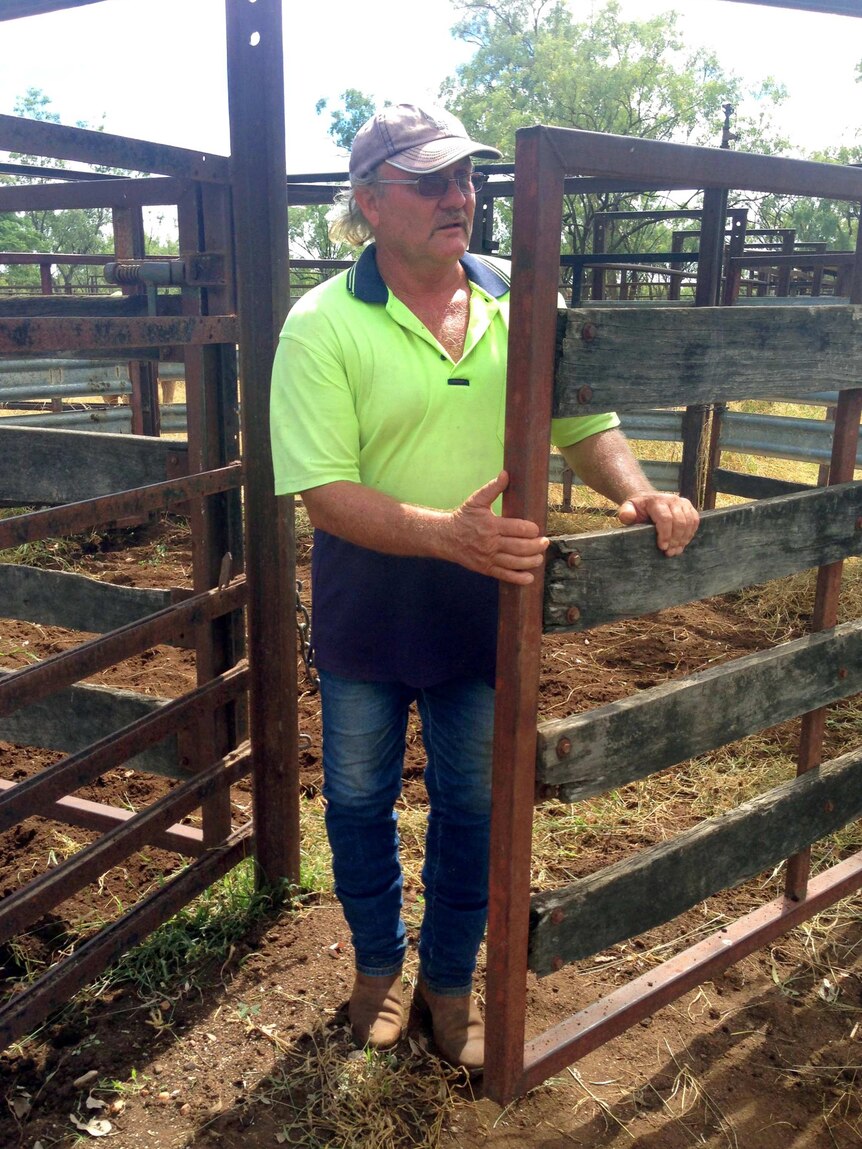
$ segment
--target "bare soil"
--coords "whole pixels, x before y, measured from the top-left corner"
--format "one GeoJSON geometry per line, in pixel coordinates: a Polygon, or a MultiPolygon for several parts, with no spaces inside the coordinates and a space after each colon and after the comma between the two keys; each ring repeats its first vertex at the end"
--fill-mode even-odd
{"type": "MultiPolygon", "coordinates": [[[[0,1148],[88,1144],[98,1127],[80,1128],[93,1118],[110,1122],[105,1143],[123,1149],[306,1147],[494,1146],[530,1149],[717,1146],[752,1149],[850,1149],[862,1143],[862,912],[853,898],[629,1030],[504,1110],[482,1096],[481,1080],[470,1085],[440,1066],[415,1020],[391,1060],[377,1067],[386,1079],[373,1108],[399,1116],[390,1133],[346,1102],[333,1108],[342,1117],[313,1122],[315,1091],[336,1095],[364,1059],[351,1048],[343,1011],[352,978],[351,951],[341,913],[329,892],[265,917],[213,964],[151,990],[121,985],[83,995],[35,1035],[0,1054],[0,1148]],[[88,1096],[108,1107],[87,1109],[88,1096]]],[[[720,599],[592,633],[547,640],[543,654],[542,715],[561,716],[768,644],[731,599],[720,599]]],[[[775,874],[704,903],[676,924],[527,985],[528,1032],[538,1033],[667,956],[680,932],[695,937],[781,891],[775,874]]],[[[177,857],[149,849],[106,874],[96,888],[66,902],[23,937],[0,949],[0,974],[9,993],[77,943],[91,922],[109,920],[178,867],[177,857]]],[[[578,852],[561,867],[570,876],[585,873],[644,844],[663,839],[699,819],[692,779],[668,790],[648,820],[640,816],[645,793],[635,786],[620,793],[611,827],[587,808],[578,852]]],[[[77,559],[90,574],[119,584],[187,586],[191,560],[183,532],[163,525],[90,540],[77,559]]],[[[0,836],[0,890],[6,894],[78,848],[91,835],[35,817],[0,836]]],[[[171,698],[194,681],[193,655],[160,647],[99,676],[100,681],[171,698]]],[[[0,666],[16,667],[80,641],[78,634],[0,619],[0,666]]],[[[80,793],[101,802],[142,807],[170,783],[118,769],[80,793]]],[[[317,695],[307,688],[301,698],[303,793],[310,803],[319,803],[320,745],[317,695]]],[[[0,742],[3,778],[19,780],[60,756],[0,742]]],[[[423,804],[421,740],[413,728],[405,774],[405,806],[423,804]]],[[[828,753],[839,753],[854,731],[851,718],[830,724],[828,753]]],[[[764,754],[786,752],[798,730],[792,722],[776,730],[764,754]]],[[[246,785],[234,792],[236,825],[247,818],[251,799],[246,785]]],[[[422,890],[411,880],[406,893],[409,912],[415,915],[422,890]]]]}

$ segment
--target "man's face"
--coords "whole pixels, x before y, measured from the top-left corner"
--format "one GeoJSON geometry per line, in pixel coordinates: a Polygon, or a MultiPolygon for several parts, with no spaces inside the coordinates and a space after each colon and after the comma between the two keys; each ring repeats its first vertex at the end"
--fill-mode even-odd
{"type": "MultiPolygon", "coordinates": [[[[428,198],[420,195],[415,185],[382,184],[356,189],[356,199],[373,229],[379,252],[395,258],[408,265],[446,268],[458,262],[468,249],[475,207],[475,192],[461,192],[456,182],[448,182],[445,193],[440,198],[428,198]]],[[[469,159],[456,162],[436,173],[451,181],[456,175],[470,174],[472,166],[469,159]]],[[[412,180],[415,176],[385,162],[377,173],[380,179],[412,180]]]]}

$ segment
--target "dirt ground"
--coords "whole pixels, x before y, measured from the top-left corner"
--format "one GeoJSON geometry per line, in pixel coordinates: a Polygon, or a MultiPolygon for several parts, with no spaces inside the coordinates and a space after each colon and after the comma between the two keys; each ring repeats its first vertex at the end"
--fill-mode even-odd
{"type": "MultiPolygon", "coordinates": [[[[351,1048],[343,1011],[352,978],[350,942],[332,893],[322,892],[259,920],[212,965],[148,990],[116,984],[83,995],[31,1037],[0,1054],[0,1149],[80,1146],[101,1135],[119,1149],[260,1149],[271,1146],[396,1149],[401,1146],[622,1149],[674,1149],[697,1145],[743,1149],[850,1149],[862,1144],[862,910],[852,898],[649,1018],[503,1110],[438,1062],[416,1022],[391,1056],[372,1061],[351,1048]]],[[[543,659],[542,716],[561,716],[768,644],[736,602],[723,598],[599,632],[548,640],[543,659]]],[[[538,1033],[667,956],[681,933],[690,941],[781,891],[781,875],[769,875],[693,909],[682,921],[527,985],[529,1033],[538,1033]]],[[[0,966],[6,993],[75,945],[90,921],[107,919],[145,894],[178,865],[177,858],[150,849],[104,875],[97,888],[71,899],[20,939],[0,948],[0,966]]],[[[641,815],[645,792],[635,786],[620,793],[611,827],[587,808],[579,850],[560,864],[570,878],[677,831],[701,816],[691,801],[696,781],[669,789],[646,820],[641,815]]],[[[188,586],[190,559],[184,532],[163,526],[91,541],[77,558],[91,575],[125,585],[188,586]]],[[[4,895],[77,849],[88,834],[40,819],[31,819],[0,837],[0,888],[4,895]]],[[[193,655],[161,647],[100,676],[97,681],[172,697],[193,681],[193,655]]],[[[0,666],[18,667],[81,640],[61,630],[0,620],[0,666]]],[[[118,769],[80,792],[83,797],[139,808],[164,791],[167,782],[118,769]]],[[[310,741],[303,754],[303,792],[319,814],[320,748],[317,696],[306,689],[301,702],[301,729],[310,741]]],[[[19,780],[60,756],[0,743],[3,778],[19,780]]],[[[421,745],[414,729],[405,776],[405,809],[422,807],[421,745]]],[[[851,718],[830,724],[830,754],[839,752],[853,732],[851,718]]],[[[798,727],[779,727],[764,754],[787,752],[798,727]]],[[[422,901],[418,881],[410,879],[406,891],[408,921],[415,920],[422,901]]],[[[248,787],[234,791],[236,825],[250,814],[248,787]]],[[[553,844],[554,813],[553,803],[536,826],[553,844]]],[[[561,880],[551,851],[551,881],[561,880]]]]}

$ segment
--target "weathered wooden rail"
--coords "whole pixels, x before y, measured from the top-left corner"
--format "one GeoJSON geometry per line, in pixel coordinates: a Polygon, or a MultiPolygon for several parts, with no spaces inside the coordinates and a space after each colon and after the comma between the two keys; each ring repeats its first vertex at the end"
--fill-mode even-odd
{"type": "MultiPolygon", "coordinates": [[[[501,588],[488,954],[486,1092],[501,1103],[509,1100],[819,909],[862,885],[862,853],[808,880],[809,845],[862,814],[862,748],[821,764],[825,707],[862,689],[862,621],[836,626],[842,560],[862,553],[862,484],[853,482],[862,396],[862,237],[859,241],[848,303],[825,306],[717,306],[720,260],[696,307],[600,306],[556,312],[558,242],[566,176],[688,180],[718,202],[729,187],[862,200],[862,171],[548,128],[518,132],[506,450],[510,482],[503,513],[544,523],[549,412],[563,416],[596,411],[686,408],[686,415],[727,401],[837,392],[828,485],[706,513],[699,532],[682,556],[668,560],[656,550],[652,526],[555,538],[548,553],[544,581],[527,588],[501,588]],[[812,635],[639,693],[591,711],[543,723],[538,715],[538,677],[542,632],[583,630],[817,567],[818,573],[812,635]],[[718,817],[557,890],[530,897],[532,804],[549,796],[575,802],[640,779],[796,715],[802,715],[797,777],[718,817]],[[763,907],[531,1040],[526,1041],[526,971],[545,975],[678,916],[704,899],[787,860],[786,896],[763,907]]],[[[711,218],[716,241],[725,216],[717,209],[711,218]]]]}

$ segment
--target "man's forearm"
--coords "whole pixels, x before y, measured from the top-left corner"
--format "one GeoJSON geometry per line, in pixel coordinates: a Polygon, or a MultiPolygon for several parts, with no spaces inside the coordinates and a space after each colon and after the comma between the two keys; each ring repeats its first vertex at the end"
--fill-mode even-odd
{"type": "Polygon", "coordinates": [[[354,482],[340,481],[303,491],[302,498],[314,526],[358,545],[388,554],[424,557],[449,558],[447,543],[447,520],[452,516],[446,512],[403,503],[384,493],[354,482]]]}
{"type": "Polygon", "coordinates": [[[357,483],[342,481],[327,484],[301,492],[313,525],[357,545],[388,554],[443,559],[500,580],[525,585],[533,581],[532,570],[541,566],[548,542],[535,524],[525,520],[496,516],[490,508],[508,484],[508,475],[502,473],[470,496],[460,507],[447,511],[403,503],[388,495],[357,483]]]}
{"type": "Polygon", "coordinates": [[[619,505],[634,495],[650,492],[654,489],[635,458],[625,437],[617,428],[592,435],[578,443],[562,449],[562,453],[568,465],[586,485],[619,505]]]}

